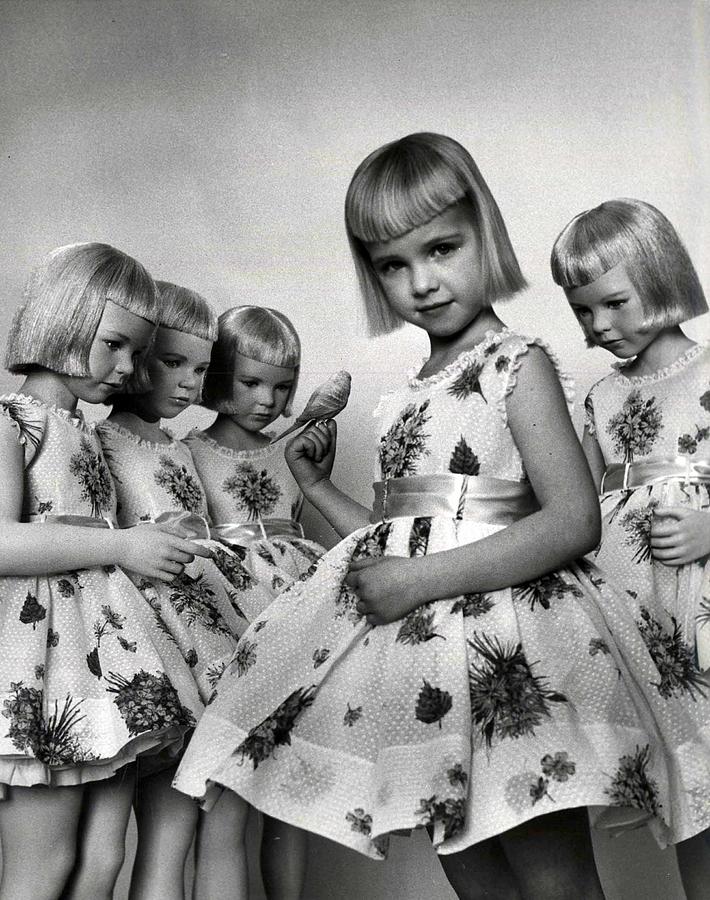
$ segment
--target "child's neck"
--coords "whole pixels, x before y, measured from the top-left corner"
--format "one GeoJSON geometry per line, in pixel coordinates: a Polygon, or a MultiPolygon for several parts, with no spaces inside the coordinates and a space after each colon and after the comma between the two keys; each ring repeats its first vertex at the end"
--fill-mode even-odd
{"type": "Polygon", "coordinates": [[[20,393],[33,397],[49,405],[75,413],[78,405],[78,399],[69,389],[66,385],[63,378],[60,374],[47,370],[39,370],[29,374],[25,379],[20,389],[20,393]]]}
{"type": "Polygon", "coordinates": [[[437,373],[452,363],[464,352],[472,349],[480,343],[488,332],[499,332],[505,329],[505,325],[492,308],[486,307],[472,320],[466,328],[454,335],[439,337],[435,335],[429,334],[430,346],[430,355],[419,373],[420,377],[428,377],[437,373]]]}
{"type": "Polygon", "coordinates": [[[271,440],[261,432],[251,432],[243,428],[226,414],[219,414],[213,423],[203,432],[209,437],[220,445],[236,451],[251,450],[267,446],[271,440]]]}
{"type": "Polygon", "coordinates": [[[679,326],[675,325],[661,331],[657,335],[624,369],[625,374],[636,376],[651,375],[672,365],[675,361],[692,347],[695,346],[695,342],[686,336],[679,326]]]}
{"type": "Polygon", "coordinates": [[[128,430],[140,438],[153,443],[170,443],[170,438],[162,429],[159,419],[151,421],[143,418],[136,412],[125,409],[113,409],[107,419],[128,430]]]}

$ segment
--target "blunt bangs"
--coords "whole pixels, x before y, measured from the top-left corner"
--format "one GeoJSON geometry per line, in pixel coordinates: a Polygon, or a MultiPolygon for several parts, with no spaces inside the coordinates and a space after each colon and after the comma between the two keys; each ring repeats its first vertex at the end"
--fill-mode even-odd
{"type": "Polygon", "coordinates": [[[89,376],[89,354],[107,299],[133,313],[156,324],[158,316],[158,301],[154,282],[143,266],[131,257],[107,244],[81,243],[61,247],[52,251],[28,279],[21,306],[15,315],[8,339],[6,366],[12,373],[26,373],[38,368],[45,368],[56,373],[82,377],[89,376]]]}
{"type": "Polygon", "coordinates": [[[251,306],[240,306],[226,311],[218,318],[218,337],[214,344],[210,364],[204,380],[202,405],[217,412],[229,414],[232,408],[232,387],[235,369],[235,358],[237,354],[270,365],[294,369],[295,377],[284,414],[290,416],[292,401],[296,391],[300,367],[301,351],[300,340],[294,326],[286,316],[275,309],[251,306]]]}
{"type": "Polygon", "coordinates": [[[499,209],[474,160],[465,148],[453,139],[436,133],[422,132],[409,135],[375,150],[357,168],[347,192],[345,204],[346,229],[366,312],[370,335],[388,333],[403,325],[403,320],[390,309],[376,273],[371,265],[365,243],[390,240],[425,224],[454,204],[465,202],[480,233],[483,277],[489,302],[511,296],[526,287],[499,209]]]}
{"type": "Polygon", "coordinates": [[[605,202],[575,217],[563,230],[554,243],[551,255],[551,269],[553,280],[565,290],[592,283],[616,265],[623,264],[630,280],[639,295],[646,317],[646,328],[664,328],[679,324],[707,311],[707,303],[697,275],[686,249],[672,224],[659,210],[644,201],[624,198],[605,202]]]}
{"type": "Polygon", "coordinates": [[[164,327],[177,330],[211,342],[217,341],[218,333],[218,321],[217,316],[203,297],[196,292],[184,287],[164,281],[156,281],[160,305],[159,324],[164,327]]]}

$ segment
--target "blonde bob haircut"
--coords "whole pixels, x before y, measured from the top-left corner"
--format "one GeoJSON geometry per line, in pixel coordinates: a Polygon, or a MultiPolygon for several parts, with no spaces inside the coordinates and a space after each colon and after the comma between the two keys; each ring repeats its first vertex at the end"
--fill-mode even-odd
{"type": "Polygon", "coordinates": [[[100,243],[79,243],[60,247],[52,251],[31,275],[27,283],[22,304],[15,314],[9,334],[5,365],[11,373],[27,373],[41,367],[59,374],[83,377],[90,376],[89,357],[92,344],[107,300],[155,324],[159,314],[158,300],[154,281],[142,265],[133,258],[109,245],[100,243]]]}
{"type": "Polygon", "coordinates": [[[239,306],[226,311],[218,318],[218,336],[213,348],[210,363],[203,386],[203,405],[217,412],[229,415],[233,411],[231,394],[235,370],[235,358],[237,354],[270,365],[294,369],[294,380],[283,415],[289,417],[292,413],[292,402],[296,391],[300,367],[301,349],[299,337],[291,321],[283,314],[272,308],[249,306],[239,306]]]}
{"type": "MultiPolygon", "coordinates": [[[[189,334],[213,343],[217,339],[218,329],[217,316],[203,297],[195,291],[173,283],[159,280],[155,282],[159,303],[159,326],[189,334]]],[[[130,394],[144,393],[150,390],[151,384],[146,366],[148,353],[136,363],[134,372],[126,382],[123,393],[130,394]]],[[[110,401],[115,402],[115,395],[110,401]]]]}
{"type": "Polygon", "coordinates": [[[566,290],[592,283],[616,265],[623,264],[630,280],[638,294],[646,317],[645,328],[666,328],[683,322],[707,311],[707,302],[701,285],[688,253],[670,221],[656,207],[639,200],[623,198],[605,202],[578,215],[567,224],[555,241],[551,255],[552,279],[566,290]]]}
{"type": "Polygon", "coordinates": [[[345,200],[345,225],[364,303],[370,335],[388,333],[402,326],[405,320],[391,310],[364,243],[390,240],[426,223],[454,204],[465,204],[472,216],[480,237],[483,279],[488,303],[511,296],[528,286],[522,274],[499,209],[474,160],[465,148],[453,139],[436,133],[422,132],[409,135],[376,149],[358,167],[350,183],[345,200]]]}

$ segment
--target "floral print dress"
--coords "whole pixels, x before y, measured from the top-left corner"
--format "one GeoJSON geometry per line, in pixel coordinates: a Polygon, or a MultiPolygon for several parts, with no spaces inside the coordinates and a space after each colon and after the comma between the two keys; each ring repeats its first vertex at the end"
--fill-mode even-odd
{"type": "Polygon", "coordinates": [[[302,504],[302,495],[286,464],[281,444],[267,445],[259,449],[238,451],[222,446],[199,430],[193,430],[183,440],[190,450],[206,493],[210,516],[215,525],[245,525],[254,535],[236,536],[237,542],[246,544],[247,556],[242,562],[254,581],[240,592],[240,606],[250,621],[257,617],[278,593],[307,574],[324,553],[324,547],[297,534],[301,527],[297,524],[302,504]]]}
{"type": "MultiPolygon", "coordinates": [[[[266,813],[322,835],[377,859],[386,856],[390,834],[430,825],[438,853],[454,853],[542,814],[580,806],[629,805],[660,815],[665,838],[696,833],[710,782],[710,740],[704,726],[710,719],[708,704],[697,703],[704,721],[678,703],[666,734],[656,720],[658,670],[631,618],[616,615],[620,605],[596,568],[584,561],[511,588],[429,602],[393,624],[371,628],[356,610],[357,597],[344,581],[352,559],[382,555],[413,556],[435,553],[476,541],[504,527],[483,521],[442,515],[384,520],[352,533],[326,554],[310,577],[286,590],[244,634],[191,741],[174,783],[179,790],[209,802],[223,785],[266,813]]],[[[405,387],[386,396],[379,405],[380,437],[376,479],[459,474],[526,482],[524,467],[506,420],[506,397],[515,390],[518,367],[536,341],[508,331],[493,333],[430,379],[411,376],[405,387]]]]}
{"type": "MultiPolygon", "coordinates": [[[[602,494],[603,534],[601,545],[592,557],[613,579],[637,619],[638,627],[661,671],[657,692],[670,703],[679,695],[693,695],[697,690],[696,633],[701,669],[710,668],[710,598],[707,559],[679,567],[666,566],[651,556],[650,531],[655,508],[670,507],[706,511],[710,528],[710,483],[686,484],[676,477],[633,488],[606,491],[602,494]]],[[[586,401],[586,428],[597,441],[607,465],[681,458],[710,465],[710,346],[694,345],[670,366],[649,376],[626,376],[623,363],[591,389],[586,401]]]]}
{"type": "MultiPolygon", "coordinates": [[[[211,559],[197,557],[170,583],[154,581],[129,573],[149,603],[169,639],[175,642],[195,677],[202,698],[206,701],[247,624],[238,602],[238,593],[251,583],[251,577],[236,553],[215,540],[200,540],[211,552],[211,559]]],[[[166,430],[164,443],[146,441],[110,419],[97,425],[97,431],[116,486],[119,526],[130,527],[169,512],[196,514],[207,522],[206,499],[189,450],[166,430]]]]}
{"type": "MultiPolygon", "coordinates": [[[[123,571],[112,565],[45,575],[0,577],[0,786],[69,785],[108,778],[140,754],[178,749],[203,707],[184,661],[156,626],[150,607],[123,571]]],[[[83,516],[115,522],[115,489],[93,430],[79,413],[73,414],[22,394],[0,396],[0,428],[20,443],[24,456],[23,522],[32,522],[55,516],[83,516]]]]}

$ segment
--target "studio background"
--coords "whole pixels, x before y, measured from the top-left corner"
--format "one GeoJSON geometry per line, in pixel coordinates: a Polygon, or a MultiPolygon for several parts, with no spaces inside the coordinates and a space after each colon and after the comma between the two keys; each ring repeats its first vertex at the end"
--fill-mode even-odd
{"type": "MultiPolygon", "coordinates": [[[[298,410],[314,386],[335,370],[346,368],[353,374],[352,402],[341,417],[336,481],[364,504],[371,501],[374,404],[426,353],[426,337],[410,327],[378,340],[367,339],[342,222],[343,195],[356,164],[376,146],[415,130],[433,130],[454,136],[473,153],[500,206],[530,289],[497,310],[510,326],[548,339],[577,381],[579,401],[613,359],[599,350],[587,351],[561,291],[550,280],[548,261],[553,238],[574,214],[615,196],[641,197],[662,209],[677,227],[708,290],[708,148],[710,141],[706,43],[710,6],[699,0],[320,0],[0,0],[0,185],[2,234],[0,342],[3,346],[28,272],[51,247],[80,240],[106,241],[138,257],[155,277],[183,284],[207,296],[218,313],[236,304],[273,305],[291,317],[303,340],[303,358],[298,410]]],[[[374,863],[314,837],[306,900],[337,896],[341,900],[452,900],[425,835],[396,841],[388,863],[374,863]]],[[[597,859],[609,900],[682,898],[671,852],[659,853],[645,831],[612,840],[596,836],[597,859]]],[[[171,424],[178,435],[212,420],[205,410],[190,410],[171,424]]],[[[710,338],[708,315],[686,326],[694,339],[710,338]]],[[[333,533],[311,514],[312,534],[330,544],[333,533]]],[[[20,380],[1,372],[0,391],[17,389],[20,380]]],[[[127,867],[116,900],[126,897],[127,867]]],[[[104,410],[88,407],[87,416],[98,419],[104,410]]]]}

